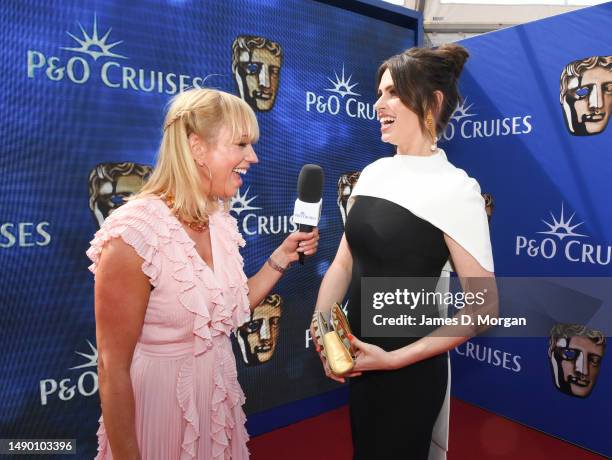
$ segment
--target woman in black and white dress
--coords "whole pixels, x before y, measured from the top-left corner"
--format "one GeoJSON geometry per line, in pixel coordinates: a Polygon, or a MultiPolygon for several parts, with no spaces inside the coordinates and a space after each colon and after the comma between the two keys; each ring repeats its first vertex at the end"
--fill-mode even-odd
{"type": "MultiPolygon", "coordinates": [[[[375,106],[381,125],[381,140],[396,146],[396,155],[375,161],[364,169],[349,200],[347,221],[337,254],[322,282],[315,310],[325,311],[349,294],[348,316],[355,336],[352,342],[357,351],[356,366],[350,374],[349,399],[355,460],[411,459],[444,458],[447,444],[449,377],[448,352],[469,337],[368,338],[367,343],[361,340],[361,277],[439,277],[448,259],[460,278],[493,278],[493,263],[487,218],[478,183],[448,161],[445,152],[436,147],[436,134],[445,128],[459,100],[457,81],[468,55],[465,49],[457,45],[445,45],[435,50],[412,48],[383,62],[378,72],[378,99],[375,106]],[[432,444],[432,431],[439,416],[437,439],[432,444]]],[[[322,356],[325,372],[329,377],[341,381],[345,378],[333,376],[322,356]]]]}

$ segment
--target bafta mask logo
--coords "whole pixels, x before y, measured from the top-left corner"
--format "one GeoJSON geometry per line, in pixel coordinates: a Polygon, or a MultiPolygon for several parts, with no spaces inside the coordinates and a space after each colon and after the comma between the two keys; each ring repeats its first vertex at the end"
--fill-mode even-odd
{"type": "Polygon", "coordinates": [[[494,208],[494,200],[492,195],[488,193],[482,193],[482,196],[484,200],[485,204],[485,208],[488,220],[490,222],[491,220],[494,208]]]}
{"type": "Polygon", "coordinates": [[[571,62],[564,69],[560,78],[560,100],[566,125],[570,133],[577,136],[586,136],[598,134],[605,130],[609,120],[612,109],[612,56],[595,56],[571,62]]]}
{"type": "Polygon", "coordinates": [[[251,313],[251,319],[238,328],[236,336],[241,352],[244,363],[249,366],[252,366],[264,363],[270,360],[273,356],[277,343],[282,312],[282,298],[277,294],[271,294],[264,299],[251,313]]]}
{"type": "Polygon", "coordinates": [[[597,381],[601,363],[605,352],[606,340],[605,336],[600,332],[581,325],[571,324],[556,324],[551,331],[548,354],[550,361],[555,386],[563,393],[580,398],[585,398],[590,395],[597,381]]]}
{"type": "Polygon", "coordinates": [[[342,218],[344,224],[346,223],[347,211],[347,206],[349,198],[360,176],[361,172],[359,170],[354,172],[344,173],[339,177],[337,187],[337,202],[342,218]]]}
{"type": "Polygon", "coordinates": [[[262,112],[269,111],[273,108],[278,92],[283,55],[281,45],[264,37],[241,35],[234,40],[232,47],[232,70],[238,89],[241,98],[251,106],[253,110],[262,112]]]}
{"type": "Polygon", "coordinates": [[[101,226],[104,221],[115,209],[124,204],[126,199],[140,190],[152,171],[152,166],[138,164],[131,162],[123,162],[119,163],[103,163],[98,165],[90,172],[88,181],[89,187],[89,207],[99,227],[101,226]]]}

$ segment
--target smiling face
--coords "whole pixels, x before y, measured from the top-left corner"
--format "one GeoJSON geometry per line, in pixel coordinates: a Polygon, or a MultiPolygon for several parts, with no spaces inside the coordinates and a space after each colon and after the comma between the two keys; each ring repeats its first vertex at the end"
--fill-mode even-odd
{"type": "Polygon", "coordinates": [[[258,163],[258,159],[252,146],[249,142],[246,134],[237,139],[233,137],[231,131],[226,126],[222,126],[214,143],[204,144],[199,136],[192,134],[189,139],[196,164],[202,163],[206,166],[198,166],[200,177],[207,195],[217,197],[224,200],[234,196],[243,183],[242,176],[247,173],[252,164],[258,163]],[[212,176],[212,187],[210,180],[212,176]]]}
{"type": "Polygon", "coordinates": [[[381,124],[381,141],[397,146],[401,146],[414,144],[416,140],[423,139],[424,135],[421,129],[418,116],[401,101],[394,84],[390,71],[388,69],[383,73],[378,90],[378,99],[374,106],[381,124]]]}

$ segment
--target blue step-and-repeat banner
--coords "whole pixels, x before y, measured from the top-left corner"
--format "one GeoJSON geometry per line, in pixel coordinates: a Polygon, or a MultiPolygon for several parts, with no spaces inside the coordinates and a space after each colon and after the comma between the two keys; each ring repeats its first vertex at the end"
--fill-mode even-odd
{"type": "MultiPolygon", "coordinates": [[[[449,158],[479,180],[482,189],[492,201],[491,231],[497,276],[612,276],[612,123],[608,123],[612,112],[612,3],[601,5],[462,41],[471,55],[461,80],[461,88],[465,101],[458,109],[444,135],[449,158]]],[[[602,314],[587,325],[593,340],[572,339],[565,343],[563,330],[553,331],[548,339],[473,339],[453,352],[453,394],[458,397],[538,429],[608,456],[612,456],[612,439],[610,428],[612,373],[611,359],[596,331],[604,326],[602,314]]],[[[496,443],[480,439],[493,448],[496,443]]]]}
{"type": "Polygon", "coordinates": [[[243,250],[246,274],[253,274],[295,226],[291,222],[298,172],[304,163],[322,164],[326,174],[320,250],[304,267],[292,268],[234,339],[240,380],[247,396],[246,413],[253,414],[338,387],[324,376],[307,332],[320,281],[334,255],[342,233],[342,212],[349,186],[337,186],[342,174],[359,169],[391,150],[379,141],[379,126],[374,113],[376,69],[382,60],[416,44],[416,28],[395,25],[328,4],[309,0],[125,1],[2,1],[1,11],[0,160],[0,433],[2,438],[77,438],[79,458],[93,457],[99,410],[92,278],[84,251],[101,222],[142,184],[155,160],[165,107],[172,95],[185,88],[208,86],[241,95],[256,111],[262,134],[256,148],[260,161],[245,178],[245,184],[231,206],[248,245],[243,250]]]}
{"type": "MultiPolygon", "coordinates": [[[[294,227],[291,221],[297,175],[303,163],[321,163],[326,175],[320,252],[302,268],[292,268],[233,340],[241,382],[247,396],[246,413],[252,415],[337,388],[322,373],[307,331],[320,280],[336,251],[342,230],[346,201],[359,171],[374,159],[393,153],[380,139],[374,108],[374,74],[381,60],[415,44],[415,31],[315,1],[64,1],[4,1],[0,32],[2,47],[0,101],[0,432],[3,437],[77,438],[79,457],[93,457],[99,407],[92,279],[84,253],[94,232],[113,209],[141,186],[156,158],[165,106],[172,95],[187,87],[210,86],[241,95],[256,110],[262,137],[255,147],[261,162],[252,169],[231,206],[247,244],[243,251],[247,275],[254,273],[294,227]]],[[[457,110],[441,141],[451,160],[477,178],[488,198],[497,274],[501,276],[610,276],[612,272],[612,213],[607,199],[612,195],[612,127],[607,126],[612,109],[612,6],[607,4],[463,41],[471,55],[460,83],[465,101],[457,110]]],[[[612,368],[595,332],[592,340],[563,343],[563,330],[550,339],[473,339],[453,352],[453,393],[457,397],[608,456],[612,455],[608,418],[612,410],[612,368]]],[[[588,328],[597,331],[597,317],[588,328]]]]}

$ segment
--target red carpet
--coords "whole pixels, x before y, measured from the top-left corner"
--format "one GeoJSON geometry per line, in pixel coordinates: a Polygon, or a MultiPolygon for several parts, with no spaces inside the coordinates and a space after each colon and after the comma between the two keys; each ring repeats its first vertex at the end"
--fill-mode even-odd
{"type": "MultiPolygon", "coordinates": [[[[451,415],[449,460],[600,460],[604,457],[588,452],[573,445],[493,414],[458,400],[452,398],[451,415]]],[[[249,446],[253,460],[352,460],[351,438],[347,406],[336,410],[254,438],[250,441],[249,446]]]]}

